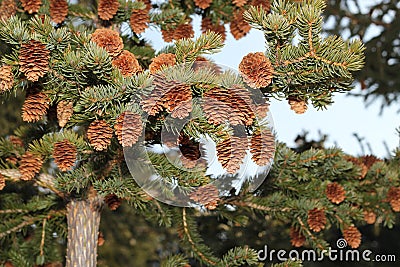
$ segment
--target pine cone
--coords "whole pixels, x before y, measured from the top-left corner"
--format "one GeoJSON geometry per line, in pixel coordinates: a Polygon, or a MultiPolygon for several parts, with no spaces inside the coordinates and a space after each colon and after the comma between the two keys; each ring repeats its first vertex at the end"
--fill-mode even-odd
{"type": "Polygon", "coordinates": [[[0,191],[3,190],[6,184],[6,182],[4,177],[1,173],[0,176],[0,191]]]}
{"type": "Polygon", "coordinates": [[[38,81],[39,77],[43,77],[49,69],[48,65],[50,56],[50,52],[43,43],[35,40],[31,40],[27,43],[22,44],[20,50],[19,59],[20,71],[23,72],[29,81],[38,81]]]}
{"type": "Polygon", "coordinates": [[[161,29],[162,37],[165,42],[172,42],[174,39],[174,29],[161,29]]]}
{"type": "Polygon", "coordinates": [[[37,13],[39,10],[42,3],[42,1],[40,0],[21,0],[21,3],[24,9],[24,11],[28,12],[30,14],[37,13]]]}
{"type": "Polygon", "coordinates": [[[56,164],[61,171],[67,171],[71,170],[74,165],[76,160],[77,160],[77,149],[75,145],[66,139],[65,140],[58,142],[54,144],[53,157],[56,164]]]}
{"type": "Polygon", "coordinates": [[[343,234],[344,238],[347,242],[350,247],[354,249],[358,248],[361,243],[361,234],[357,228],[353,226],[349,226],[349,227],[343,230],[343,234]]]}
{"type": "Polygon", "coordinates": [[[294,110],[296,114],[302,114],[306,112],[308,107],[307,106],[307,101],[302,100],[297,98],[291,97],[289,97],[288,100],[289,105],[291,106],[291,110],[294,110]]]}
{"type": "Polygon", "coordinates": [[[272,81],[274,69],[269,59],[261,52],[254,53],[249,53],[244,57],[239,65],[239,70],[244,80],[250,87],[255,88],[260,88],[268,86],[272,81]]]}
{"type": "Polygon", "coordinates": [[[97,243],[98,246],[103,246],[105,242],[104,236],[102,232],[100,231],[99,231],[97,243]]]}
{"type": "Polygon", "coordinates": [[[188,168],[192,168],[196,167],[199,162],[199,159],[201,159],[200,143],[194,140],[186,135],[181,135],[178,140],[179,146],[179,148],[182,154],[181,160],[184,167],[188,168]]]}
{"type": "Polygon", "coordinates": [[[28,122],[36,122],[42,119],[45,114],[46,114],[49,107],[50,101],[46,94],[40,92],[30,95],[27,96],[22,107],[22,113],[21,113],[23,121],[28,122]]]}
{"type": "Polygon", "coordinates": [[[374,224],[376,221],[376,215],[373,211],[369,211],[365,210],[364,213],[364,220],[365,220],[367,224],[374,224]]]}
{"type": "Polygon", "coordinates": [[[394,212],[400,212],[400,187],[392,187],[394,186],[390,187],[388,192],[387,195],[387,199],[389,202],[394,212]]]}
{"type": "Polygon", "coordinates": [[[149,66],[150,73],[153,74],[157,72],[163,68],[169,66],[174,66],[176,63],[176,57],[174,54],[170,53],[162,53],[157,56],[153,58],[151,63],[149,66]]]}
{"type": "Polygon", "coordinates": [[[234,0],[231,2],[237,6],[237,7],[241,7],[245,5],[247,2],[247,0],[234,0]]]}
{"type": "Polygon", "coordinates": [[[368,170],[377,162],[382,162],[382,160],[373,155],[364,155],[366,156],[362,156],[360,159],[364,165],[368,168],[368,170]]]}
{"type": "Polygon", "coordinates": [[[132,9],[132,12],[130,18],[130,24],[132,31],[136,33],[137,34],[139,34],[143,32],[148,28],[148,24],[150,21],[149,12],[148,14],[148,9],[132,9]]]}
{"type": "Polygon", "coordinates": [[[14,146],[23,148],[24,146],[24,142],[19,137],[12,135],[11,134],[8,138],[9,140],[14,146]]]}
{"type": "Polygon", "coordinates": [[[116,120],[116,124],[114,125],[115,133],[120,144],[124,147],[129,147],[135,144],[138,140],[142,133],[143,127],[142,121],[140,115],[129,111],[124,111],[116,120]]]}
{"type": "Polygon", "coordinates": [[[189,194],[190,199],[200,204],[204,205],[207,209],[211,210],[215,209],[218,205],[218,201],[220,200],[219,195],[219,191],[217,187],[215,185],[211,184],[207,184],[198,188],[189,194]]]}
{"type": "Polygon", "coordinates": [[[121,73],[124,77],[128,77],[138,73],[142,71],[142,69],[139,63],[134,54],[126,50],[123,50],[121,54],[120,54],[112,60],[112,65],[119,69],[121,73]]]}
{"type": "Polygon", "coordinates": [[[123,41],[118,32],[110,29],[106,29],[102,28],[104,29],[96,29],[94,33],[92,33],[91,40],[94,42],[99,46],[104,48],[110,55],[114,57],[118,55],[121,51],[123,48],[123,41]]]}
{"type": "Polygon", "coordinates": [[[207,8],[211,5],[212,1],[213,0],[194,0],[195,5],[200,8],[202,9],[206,9],[207,8]]]}
{"type": "Polygon", "coordinates": [[[265,129],[263,130],[258,130],[254,132],[251,138],[250,151],[252,155],[252,159],[257,165],[262,166],[266,165],[272,161],[274,156],[275,148],[275,139],[273,135],[270,130],[265,129]]]}
{"type": "Polygon", "coordinates": [[[364,179],[366,175],[367,174],[369,169],[362,161],[362,159],[351,156],[346,156],[345,159],[350,162],[351,162],[355,165],[361,168],[361,173],[359,177],[357,178],[361,179],[364,179]]]}
{"type": "Polygon", "coordinates": [[[112,19],[115,14],[117,13],[119,6],[120,5],[118,0],[99,0],[98,9],[98,13],[99,17],[103,20],[108,20],[112,19]]]}
{"type": "Polygon", "coordinates": [[[15,15],[17,10],[17,6],[15,0],[4,0],[1,2],[0,9],[0,19],[8,19],[12,16],[15,15]]]}
{"type": "Polygon", "coordinates": [[[193,38],[194,36],[194,32],[192,24],[189,22],[181,24],[180,24],[176,27],[174,31],[174,35],[173,39],[175,40],[179,40],[185,38],[193,38]]]}
{"type": "Polygon", "coordinates": [[[193,70],[198,71],[204,69],[209,69],[216,74],[222,74],[223,71],[222,70],[220,66],[204,57],[200,56],[198,57],[196,57],[196,61],[195,62],[194,61],[192,66],[193,70]]]}
{"type": "Polygon", "coordinates": [[[21,173],[21,180],[26,180],[24,181],[32,180],[35,176],[37,174],[40,172],[43,162],[43,160],[40,155],[36,155],[30,152],[27,152],[23,155],[22,155],[19,167],[20,175],[21,173]]]}
{"type": "Polygon", "coordinates": [[[244,10],[242,9],[235,11],[233,15],[233,18],[230,24],[230,31],[234,38],[237,40],[241,39],[243,37],[250,31],[251,27],[244,19],[243,16],[244,10]]]}
{"type": "Polygon", "coordinates": [[[334,182],[327,185],[325,193],[326,193],[328,199],[333,203],[338,204],[345,200],[346,196],[345,195],[346,193],[342,185],[339,184],[335,182],[334,182]]]}
{"type": "Polygon", "coordinates": [[[323,229],[325,228],[326,222],[327,222],[325,213],[323,209],[319,209],[315,208],[313,209],[308,211],[308,217],[307,221],[310,228],[312,230],[315,232],[319,232],[323,229]]]}
{"type": "Polygon", "coordinates": [[[297,229],[293,227],[291,227],[290,230],[290,239],[292,246],[296,247],[300,247],[303,246],[306,240],[305,236],[300,233],[299,229],[297,229]]]}
{"type": "Polygon", "coordinates": [[[271,2],[268,0],[253,0],[250,5],[254,6],[258,7],[257,6],[261,7],[268,13],[270,12],[271,6],[271,2]]]}
{"type": "Polygon", "coordinates": [[[243,160],[246,155],[246,151],[248,148],[248,141],[247,136],[241,137],[236,136],[232,136],[228,138],[217,144],[216,148],[217,152],[218,160],[227,171],[228,173],[232,174],[240,169],[240,165],[243,161],[243,160]]]}
{"type": "Polygon", "coordinates": [[[113,133],[112,128],[103,120],[96,120],[91,123],[89,127],[87,132],[87,136],[91,145],[95,150],[100,151],[107,149],[111,142],[111,140],[113,133]]]}
{"type": "Polygon", "coordinates": [[[12,89],[14,81],[14,76],[12,72],[12,67],[7,65],[0,67],[0,93],[3,93],[12,89]]]}
{"type": "Polygon", "coordinates": [[[201,30],[203,33],[209,30],[210,31],[212,31],[221,35],[223,43],[226,39],[226,32],[224,24],[213,24],[211,18],[207,17],[203,17],[201,24],[201,30]]]}
{"type": "Polygon", "coordinates": [[[65,20],[68,14],[68,4],[66,0],[51,0],[50,3],[50,16],[53,22],[57,23],[55,24],[59,24],[61,23],[65,20]]]}
{"type": "Polygon", "coordinates": [[[121,199],[120,199],[114,194],[110,194],[106,196],[105,196],[104,200],[105,202],[108,206],[110,210],[116,210],[121,204],[121,199]]]}
{"type": "Polygon", "coordinates": [[[57,106],[57,117],[59,126],[62,128],[65,126],[73,114],[73,102],[63,100],[59,102],[57,106]]]}

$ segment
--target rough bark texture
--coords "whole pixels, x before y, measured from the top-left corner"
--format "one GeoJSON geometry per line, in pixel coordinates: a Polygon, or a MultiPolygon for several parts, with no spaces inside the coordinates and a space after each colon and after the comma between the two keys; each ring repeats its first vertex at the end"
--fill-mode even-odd
{"type": "Polygon", "coordinates": [[[97,245],[100,217],[101,201],[95,197],[93,200],[73,200],[67,205],[68,241],[67,246],[66,267],[96,267],[97,261],[97,245]]]}

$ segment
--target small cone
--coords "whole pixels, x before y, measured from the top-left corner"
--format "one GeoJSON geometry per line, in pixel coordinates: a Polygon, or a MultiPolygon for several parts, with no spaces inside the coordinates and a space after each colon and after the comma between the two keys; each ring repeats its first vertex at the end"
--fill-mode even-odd
{"type": "Polygon", "coordinates": [[[87,132],[87,136],[91,145],[95,150],[100,151],[107,149],[111,142],[111,140],[113,133],[112,128],[103,120],[96,120],[91,123],[89,127],[87,132]]]}
{"type": "Polygon", "coordinates": [[[53,157],[56,164],[61,171],[67,171],[71,170],[75,163],[77,159],[77,149],[75,145],[69,141],[65,139],[65,140],[58,142],[54,144],[53,157]]]}
{"type": "Polygon", "coordinates": [[[12,135],[8,137],[9,140],[14,146],[23,148],[24,146],[24,142],[19,137],[12,135]]]}
{"type": "Polygon", "coordinates": [[[394,212],[400,212],[400,187],[390,187],[388,192],[387,195],[387,199],[389,202],[394,212]]]}
{"type": "Polygon", "coordinates": [[[6,182],[4,177],[1,173],[0,176],[0,191],[3,190],[6,184],[6,182]]]}
{"type": "Polygon", "coordinates": [[[42,3],[42,1],[40,0],[21,0],[21,3],[24,10],[25,11],[30,14],[37,13],[39,10],[42,3]]]}
{"type": "Polygon", "coordinates": [[[39,92],[39,93],[28,95],[23,104],[21,113],[23,121],[28,122],[36,122],[42,119],[45,114],[46,114],[49,107],[50,101],[46,94],[39,92]]]}
{"type": "Polygon", "coordinates": [[[291,227],[290,230],[290,239],[292,246],[296,247],[300,247],[303,246],[306,240],[305,236],[301,234],[299,230],[293,227],[291,227]]]}
{"type": "Polygon", "coordinates": [[[119,199],[116,195],[112,194],[108,194],[110,195],[105,196],[104,200],[105,202],[108,206],[110,210],[114,210],[118,209],[118,208],[121,204],[121,199],[119,199]]]}
{"type": "Polygon", "coordinates": [[[192,111],[192,100],[190,99],[191,100],[183,101],[171,112],[171,116],[172,118],[176,118],[183,119],[189,116],[191,111],[192,111]]]}
{"type": "Polygon", "coordinates": [[[114,66],[119,69],[121,73],[124,77],[128,77],[136,74],[142,71],[142,69],[139,63],[134,54],[126,50],[123,50],[118,56],[113,59],[112,64],[114,66]]]}
{"type": "Polygon", "coordinates": [[[232,174],[236,172],[240,169],[240,165],[243,161],[244,157],[246,156],[246,152],[248,148],[248,141],[247,136],[240,137],[236,136],[232,136],[217,144],[216,148],[217,152],[218,160],[227,171],[228,173],[232,174]]]}
{"type": "Polygon", "coordinates": [[[376,214],[372,211],[366,211],[368,210],[364,211],[364,220],[365,220],[367,224],[374,224],[376,221],[376,214]]]}
{"type": "Polygon", "coordinates": [[[262,8],[269,13],[271,8],[271,4],[270,0],[252,0],[250,5],[257,7],[261,7],[262,8]]]}
{"type": "Polygon", "coordinates": [[[57,117],[59,126],[62,128],[65,126],[73,114],[73,102],[63,100],[59,102],[57,106],[57,117]]]}
{"type": "Polygon", "coordinates": [[[308,213],[308,217],[307,221],[310,229],[315,232],[319,232],[325,228],[326,222],[327,222],[325,213],[323,209],[319,209],[315,208],[313,210],[309,210],[308,213]]]}
{"type": "Polygon", "coordinates": [[[50,52],[43,43],[35,40],[31,40],[27,43],[22,44],[20,50],[19,59],[20,71],[23,72],[29,81],[38,81],[39,78],[44,76],[49,69],[48,64],[49,62],[50,52]]]}
{"type": "Polygon", "coordinates": [[[163,68],[169,66],[174,66],[176,63],[176,57],[174,54],[170,53],[162,53],[157,56],[153,58],[151,63],[149,66],[150,73],[154,74],[163,68]]]}
{"type": "Polygon", "coordinates": [[[349,227],[343,230],[343,234],[344,238],[347,242],[350,247],[354,249],[358,248],[361,243],[361,239],[362,235],[361,234],[357,228],[353,226],[349,226],[349,227]]]}
{"type": "Polygon", "coordinates": [[[264,166],[271,162],[273,159],[275,151],[275,139],[273,135],[270,130],[258,130],[254,132],[251,138],[250,151],[252,155],[252,159],[256,164],[260,166],[264,166]]]}
{"type": "Polygon", "coordinates": [[[230,24],[230,31],[234,38],[237,40],[241,39],[243,37],[250,31],[251,27],[244,19],[243,16],[244,10],[242,9],[235,11],[233,15],[233,18],[230,24]]]}
{"type": "Polygon", "coordinates": [[[106,29],[102,28],[103,29],[96,29],[94,33],[92,33],[91,40],[94,42],[99,46],[104,48],[110,55],[114,57],[118,55],[121,51],[123,48],[123,41],[118,32],[110,29],[106,29]]]}
{"type": "Polygon", "coordinates": [[[364,165],[368,168],[368,170],[377,162],[382,162],[382,160],[373,155],[364,155],[366,156],[362,156],[360,159],[364,165]]]}
{"type": "Polygon", "coordinates": [[[26,152],[21,158],[20,162],[19,169],[21,176],[21,180],[26,180],[24,181],[32,180],[35,176],[37,174],[40,172],[43,162],[43,159],[38,155],[33,154],[30,152],[26,152]]]}
{"type": "Polygon", "coordinates": [[[143,127],[142,121],[140,115],[129,111],[125,111],[116,119],[116,123],[114,127],[117,138],[120,144],[124,147],[129,147],[135,144],[138,140],[142,133],[143,127]]]}
{"type": "Polygon", "coordinates": [[[130,24],[132,31],[136,33],[137,34],[139,34],[145,31],[148,27],[148,25],[150,21],[149,12],[148,14],[148,9],[132,9],[132,12],[130,18],[130,24]]]}
{"type": "Polygon", "coordinates": [[[12,89],[14,82],[14,76],[12,72],[12,67],[7,65],[0,67],[0,94],[10,90],[12,89]]]}
{"type": "Polygon", "coordinates": [[[193,27],[191,23],[187,22],[188,23],[180,24],[178,25],[174,31],[174,35],[173,39],[175,40],[179,40],[185,38],[193,38],[194,36],[194,32],[193,27]]]}
{"type": "Polygon", "coordinates": [[[194,0],[195,5],[200,8],[202,9],[206,9],[207,8],[211,5],[212,1],[213,0],[194,0]]]}
{"type": "Polygon", "coordinates": [[[360,176],[359,176],[356,178],[363,179],[364,179],[368,172],[369,168],[364,164],[360,158],[358,158],[351,156],[346,156],[345,159],[350,162],[351,162],[355,165],[359,167],[360,167],[361,171],[360,176]]]}
{"type": "Polygon", "coordinates": [[[0,19],[8,19],[12,16],[16,14],[17,8],[17,6],[15,0],[3,0],[0,5],[0,19]]]}
{"type": "Polygon", "coordinates": [[[306,101],[292,97],[289,97],[288,102],[291,107],[291,110],[295,110],[293,111],[297,114],[302,114],[306,112],[308,108],[307,105],[307,101],[306,101]]]}
{"type": "Polygon", "coordinates": [[[165,42],[172,42],[174,39],[174,30],[172,29],[161,29],[162,37],[165,42]]]}
{"type": "Polygon", "coordinates": [[[233,0],[232,3],[236,5],[238,7],[243,7],[247,2],[247,0],[233,0]]]}
{"type": "Polygon", "coordinates": [[[211,18],[207,17],[203,17],[201,25],[201,30],[203,33],[207,31],[212,31],[221,35],[222,39],[222,41],[225,41],[226,39],[226,32],[224,24],[213,24],[211,18]]]}
{"type": "Polygon", "coordinates": [[[346,193],[342,185],[339,184],[335,182],[328,184],[325,191],[326,194],[328,199],[333,203],[338,204],[345,200],[346,197],[345,194],[346,193]]]}
{"type": "Polygon", "coordinates": [[[105,242],[104,236],[102,232],[100,231],[99,231],[97,244],[99,245],[97,246],[103,246],[105,242]]]}
{"type": "Polygon", "coordinates": [[[99,17],[103,20],[108,20],[112,19],[117,12],[120,5],[118,0],[99,0],[98,9],[98,13],[99,17]]]}
{"type": "Polygon", "coordinates": [[[259,88],[266,87],[271,84],[274,70],[272,65],[269,59],[261,52],[257,52],[255,53],[249,53],[244,57],[239,65],[239,70],[244,80],[250,87],[255,88],[259,88]]]}
{"type": "Polygon", "coordinates": [[[206,209],[212,210],[216,208],[220,199],[219,196],[219,191],[217,187],[215,185],[211,184],[207,184],[198,188],[189,194],[190,199],[200,204],[204,205],[206,209]]]}
{"type": "Polygon", "coordinates": [[[51,0],[50,3],[50,16],[52,21],[58,24],[63,23],[66,18],[68,14],[68,4],[66,0],[51,0]]]}
{"type": "Polygon", "coordinates": [[[181,159],[181,161],[184,167],[188,168],[192,168],[196,167],[201,160],[200,161],[198,160],[202,157],[200,149],[200,143],[196,141],[185,135],[181,135],[178,140],[179,144],[179,148],[182,154],[181,159]]]}

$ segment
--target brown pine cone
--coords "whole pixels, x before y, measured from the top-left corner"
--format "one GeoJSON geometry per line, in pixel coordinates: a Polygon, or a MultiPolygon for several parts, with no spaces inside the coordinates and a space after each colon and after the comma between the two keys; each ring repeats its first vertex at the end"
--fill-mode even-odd
{"type": "Polygon", "coordinates": [[[230,24],[230,31],[234,38],[237,40],[241,39],[243,37],[250,31],[251,27],[244,19],[243,16],[244,10],[242,9],[235,11],[233,15],[233,18],[230,24]]]}
{"type": "Polygon", "coordinates": [[[105,196],[104,200],[105,202],[108,206],[110,210],[115,210],[120,206],[122,201],[114,194],[110,194],[106,196],[105,196]]]}
{"type": "Polygon", "coordinates": [[[66,18],[68,14],[68,4],[66,0],[51,0],[50,3],[50,16],[53,22],[54,22],[57,24],[62,23],[66,18]]]}
{"type": "Polygon", "coordinates": [[[24,143],[21,138],[18,137],[13,135],[10,135],[8,138],[9,140],[14,146],[19,147],[24,147],[24,143]]]}
{"type": "Polygon", "coordinates": [[[292,246],[296,247],[300,247],[303,246],[306,240],[305,236],[300,233],[299,229],[292,227],[290,229],[290,239],[292,246]]]}
{"type": "Polygon", "coordinates": [[[36,122],[42,119],[45,114],[46,114],[50,104],[50,100],[47,96],[47,95],[41,92],[33,94],[27,96],[22,107],[22,111],[21,113],[23,121],[28,122],[36,122]]]}
{"type": "Polygon", "coordinates": [[[224,169],[226,169],[228,173],[232,174],[240,169],[240,165],[243,161],[244,157],[246,156],[246,152],[248,148],[248,141],[247,136],[240,137],[238,136],[232,136],[228,138],[217,144],[216,148],[217,152],[218,160],[222,165],[224,169]]]}
{"type": "Polygon", "coordinates": [[[21,176],[21,180],[26,180],[24,181],[32,180],[35,176],[37,174],[40,172],[43,162],[43,159],[38,155],[34,154],[30,152],[26,152],[21,158],[20,162],[19,169],[21,176]]]}
{"type": "Polygon", "coordinates": [[[222,41],[225,41],[226,39],[226,32],[224,24],[213,24],[211,18],[207,17],[203,17],[201,24],[201,30],[203,33],[207,31],[212,31],[221,35],[222,39],[222,41]]]}
{"type": "Polygon", "coordinates": [[[21,0],[22,8],[23,6],[24,11],[28,12],[30,14],[37,13],[39,10],[42,3],[42,1],[40,0],[21,0]]]}
{"type": "Polygon", "coordinates": [[[110,29],[106,29],[102,28],[103,29],[96,29],[94,33],[92,33],[91,40],[97,44],[99,46],[104,48],[110,55],[114,57],[118,55],[124,47],[122,38],[120,36],[118,32],[110,29]]]}
{"type": "Polygon", "coordinates": [[[355,165],[361,168],[361,172],[360,176],[357,177],[360,179],[364,179],[368,172],[369,168],[364,164],[360,158],[358,158],[351,156],[346,156],[345,159],[350,162],[351,162],[355,165]]]}
{"type": "Polygon", "coordinates": [[[343,187],[343,186],[335,182],[328,184],[325,191],[326,194],[328,199],[333,203],[338,204],[345,200],[346,196],[346,192],[343,187]]]}
{"type": "Polygon", "coordinates": [[[117,12],[120,5],[118,0],[99,0],[98,9],[98,13],[99,17],[103,20],[108,20],[112,19],[117,12]]]}
{"type": "Polygon", "coordinates": [[[260,166],[264,166],[271,162],[273,158],[275,151],[275,138],[273,134],[272,134],[270,130],[265,129],[263,130],[258,130],[254,132],[251,138],[250,151],[252,155],[252,159],[256,164],[260,166]]]}
{"type": "Polygon", "coordinates": [[[190,199],[200,204],[204,205],[204,207],[210,210],[212,210],[216,208],[220,199],[219,196],[219,191],[217,187],[212,184],[208,184],[197,188],[189,194],[190,199]]]}
{"type": "Polygon", "coordinates": [[[206,9],[207,8],[211,5],[212,1],[213,0],[194,0],[195,5],[200,8],[202,9],[206,9]]]}
{"type": "Polygon", "coordinates": [[[120,144],[124,147],[129,147],[135,144],[138,140],[141,135],[143,130],[143,126],[141,118],[139,114],[134,113],[130,111],[125,111],[116,119],[116,123],[114,127],[117,138],[120,144]]]}
{"type": "Polygon", "coordinates": [[[297,114],[302,114],[306,112],[308,108],[307,105],[307,101],[303,100],[293,97],[289,97],[288,100],[289,105],[291,106],[291,110],[295,110],[293,111],[297,114]]]}
{"type": "Polygon", "coordinates": [[[376,214],[372,211],[365,210],[364,213],[364,220],[365,220],[367,224],[374,224],[376,221],[376,214]]]}
{"type": "MultiPolygon", "coordinates": [[[[14,82],[14,76],[12,72],[12,67],[7,65],[0,67],[0,94],[10,90],[12,89],[14,82]]],[[[0,10],[1,12],[1,8],[0,10]]]]}
{"type": "Polygon", "coordinates": [[[247,0],[234,0],[231,2],[237,6],[237,7],[241,7],[245,5],[247,2],[247,0]]]}
{"type": "Polygon", "coordinates": [[[17,6],[15,0],[4,0],[1,2],[0,9],[0,19],[8,19],[12,16],[15,15],[17,10],[17,6]]]}
{"type": "Polygon", "coordinates": [[[174,66],[176,63],[176,58],[175,54],[169,53],[162,53],[157,56],[153,58],[151,63],[149,66],[150,73],[153,74],[157,72],[163,68],[169,66],[174,66]]]}
{"type": "Polygon", "coordinates": [[[308,217],[307,221],[310,229],[315,232],[319,232],[324,229],[327,222],[325,213],[323,209],[319,209],[315,208],[313,209],[308,211],[308,217]]]}
{"type": "Polygon", "coordinates": [[[130,24],[132,31],[136,33],[137,34],[139,34],[145,31],[148,27],[148,25],[150,21],[149,12],[148,14],[148,9],[132,9],[132,12],[130,18],[130,24]]]}
{"type": "Polygon", "coordinates": [[[361,243],[361,239],[362,235],[361,234],[357,228],[353,226],[350,226],[343,230],[343,235],[349,246],[354,249],[358,248],[361,243]]]}
{"type": "Polygon", "coordinates": [[[5,178],[0,172],[0,191],[3,190],[6,184],[5,178]]]}
{"type": "Polygon", "coordinates": [[[76,160],[77,160],[77,149],[75,145],[66,139],[65,140],[58,142],[54,144],[53,155],[54,160],[56,164],[61,171],[67,171],[71,170],[74,165],[76,160]]]}
{"type": "Polygon", "coordinates": [[[249,53],[244,57],[239,65],[239,70],[244,80],[250,87],[255,88],[260,88],[268,86],[272,81],[274,69],[269,59],[261,52],[254,53],[249,53]]]}
{"type": "Polygon", "coordinates": [[[73,114],[73,102],[63,100],[59,102],[57,106],[57,117],[59,126],[62,128],[65,126],[73,114]]]}
{"type": "Polygon", "coordinates": [[[113,59],[112,64],[114,66],[119,69],[121,73],[124,77],[128,77],[138,73],[142,71],[142,69],[139,63],[134,54],[126,50],[123,50],[118,56],[113,59]]]}
{"type": "Polygon", "coordinates": [[[113,132],[112,128],[103,120],[96,120],[91,123],[89,127],[87,132],[87,136],[91,145],[95,150],[100,151],[105,150],[110,145],[113,132]]]}
{"type": "Polygon", "coordinates": [[[48,64],[49,64],[50,52],[43,43],[35,40],[31,40],[27,43],[22,44],[20,50],[19,59],[20,71],[23,72],[29,81],[38,81],[39,77],[43,77],[49,69],[48,64]]]}
{"type": "Polygon", "coordinates": [[[179,24],[174,30],[174,35],[173,39],[175,40],[179,40],[185,38],[193,38],[194,36],[194,32],[192,24],[189,22],[181,24],[179,24]]]}
{"type": "Polygon", "coordinates": [[[387,199],[389,202],[394,212],[400,212],[400,187],[392,187],[394,186],[390,187],[388,192],[387,195],[387,199]]]}

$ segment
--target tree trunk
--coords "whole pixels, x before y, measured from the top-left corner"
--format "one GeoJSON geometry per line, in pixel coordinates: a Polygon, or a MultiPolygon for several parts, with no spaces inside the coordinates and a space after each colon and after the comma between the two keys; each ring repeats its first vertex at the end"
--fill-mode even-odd
{"type": "Polygon", "coordinates": [[[67,244],[66,267],[95,267],[97,263],[97,246],[100,218],[101,202],[97,197],[91,200],[72,200],[67,206],[68,239],[67,244]]]}

